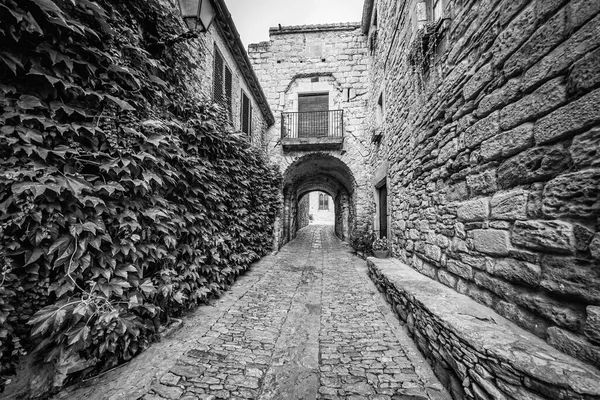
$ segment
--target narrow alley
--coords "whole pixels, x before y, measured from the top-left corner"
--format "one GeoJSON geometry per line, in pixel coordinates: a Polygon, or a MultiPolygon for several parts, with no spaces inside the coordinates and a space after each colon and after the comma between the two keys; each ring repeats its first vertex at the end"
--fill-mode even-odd
{"type": "Polygon", "coordinates": [[[130,363],[95,379],[83,387],[64,390],[54,399],[145,399],[316,399],[445,399],[449,398],[366,274],[365,262],[351,253],[350,248],[334,236],[332,226],[311,225],[298,232],[298,237],[275,254],[261,260],[213,305],[201,307],[184,321],[184,327],[161,342],[157,343],[130,363]]]}

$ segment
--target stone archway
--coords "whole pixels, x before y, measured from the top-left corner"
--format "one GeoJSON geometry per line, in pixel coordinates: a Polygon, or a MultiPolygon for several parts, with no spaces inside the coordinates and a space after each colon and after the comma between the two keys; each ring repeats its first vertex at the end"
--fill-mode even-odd
{"type": "Polygon", "coordinates": [[[347,165],[337,157],[324,153],[311,153],[299,158],[289,165],[284,173],[283,191],[284,205],[282,220],[282,244],[286,243],[295,237],[298,229],[298,204],[301,198],[310,192],[317,191],[323,192],[332,197],[334,203],[335,221],[334,225],[336,234],[341,240],[348,240],[354,223],[355,209],[355,201],[357,185],[353,174],[347,165]]]}

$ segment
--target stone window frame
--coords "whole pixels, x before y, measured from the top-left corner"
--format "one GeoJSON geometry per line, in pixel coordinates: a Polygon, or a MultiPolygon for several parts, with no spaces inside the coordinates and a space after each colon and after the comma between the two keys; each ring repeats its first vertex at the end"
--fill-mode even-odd
{"type": "Polygon", "coordinates": [[[329,210],[329,197],[327,194],[320,192],[319,193],[319,199],[318,209],[319,211],[324,210],[329,210]]]}

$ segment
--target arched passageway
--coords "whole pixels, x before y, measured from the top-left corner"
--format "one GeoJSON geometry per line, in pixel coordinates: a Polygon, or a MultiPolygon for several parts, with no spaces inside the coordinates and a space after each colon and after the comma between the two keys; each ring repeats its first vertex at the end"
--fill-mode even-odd
{"type": "Polygon", "coordinates": [[[298,159],[288,166],[284,174],[284,183],[283,192],[284,200],[282,244],[287,243],[296,236],[297,230],[301,227],[299,223],[301,217],[299,213],[300,209],[299,204],[303,197],[314,191],[322,192],[330,196],[333,200],[335,219],[334,225],[336,235],[343,240],[347,240],[354,224],[356,182],[351,171],[343,161],[331,155],[323,153],[311,153],[298,159]]]}

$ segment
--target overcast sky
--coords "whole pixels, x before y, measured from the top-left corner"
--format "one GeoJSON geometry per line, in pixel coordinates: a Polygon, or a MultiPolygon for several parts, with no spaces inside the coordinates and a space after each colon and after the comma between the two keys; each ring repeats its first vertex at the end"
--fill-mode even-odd
{"type": "Polygon", "coordinates": [[[362,11],[364,0],[225,0],[227,6],[243,42],[246,48],[250,44],[269,40],[268,31],[270,27],[276,27],[279,23],[283,26],[313,24],[345,22],[360,22],[362,17],[362,11]]]}

